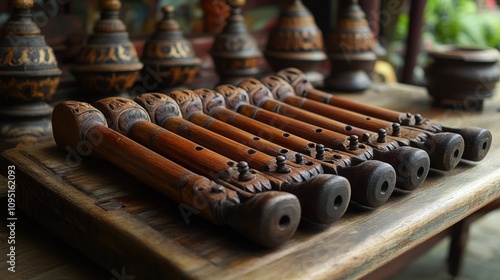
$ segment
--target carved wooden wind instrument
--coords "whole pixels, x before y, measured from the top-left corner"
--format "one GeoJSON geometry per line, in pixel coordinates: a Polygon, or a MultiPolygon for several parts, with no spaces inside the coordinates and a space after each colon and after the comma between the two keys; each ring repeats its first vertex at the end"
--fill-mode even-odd
{"type": "MultiPolygon", "coordinates": [[[[270,179],[271,186],[275,190],[286,191],[294,194],[298,197],[301,204],[303,216],[316,223],[332,223],[343,215],[350,199],[350,187],[348,182],[344,177],[322,174],[322,166],[318,164],[309,165],[304,168],[291,162],[287,162],[284,156],[272,157],[249,147],[231,140],[181,118],[180,110],[176,102],[168,96],[163,94],[142,94],[135,99],[140,105],[146,109],[152,120],[162,127],[185,138],[197,143],[213,151],[236,161],[246,161],[249,167],[256,169],[270,179]]],[[[210,158],[205,159],[211,164],[210,158]]]]}
{"type": "Polygon", "coordinates": [[[429,119],[425,119],[419,114],[406,113],[370,105],[343,98],[314,88],[301,71],[295,68],[287,68],[276,73],[294,87],[296,94],[307,98],[367,115],[388,121],[398,123],[403,126],[409,126],[425,130],[433,133],[448,132],[460,134],[463,137],[465,145],[462,158],[467,160],[480,161],[485,157],[489,150],[492,140],[492,136],[490,131],[486,129],[477,127],[455,128],[447,127],[440,124],[429,119]]]}
{"type": "Polygon", "coordinates": [[[384,149],[396,141],[400,146],[410,146],[424,150],[428,153],[430,160],[430,167],[447,171],[452,169],[459,163],[464,150],[463,138],[455,133],[443,133],[435,134],[417,129],[401,127],[399,123],[392,123],[326,104],[295,95],[293,87],[278,75],[270,75],[261,79],[262,83],[270,89],[276,100],[266,101],[260,107],[288,116],[341,133],[345,133],[348,126],[352,129],[348,132],[360,137],[361,141],[375,148],[384,149]]]}
{"type": "MultiPolygon", "coordinates": [[[[234,86],[219,86],[215,89],[226,97],[226,106],[234,105],[238,107],[229,108],[261,122],[266,123],[315,142],[320,143],[330,148],[350,153],[359,157],[364,160],[374,159],[383,161],[389,163],[396,170],[396,187],[405,190],[412,190],[416,188],[425,180],[429,167],[429,159],[426,153],[421,150],[409,147],[395,147],[390,150],[384,150],[374,149],[364,144],[359,143],[357,135],[348,136],[284,116],[258,107],[248,103],[248,99],[242,98],[228,102],[227,100],[231,98],[236,99],[242,96],[233,90],[234,86]]],[[[254,91],[250,99],[257,99],[260,97],[263,101],[271,95],[270,91],[262,84],[262,90],[254,91]]]]}
{"type": "MultiPolygon", "coordinates": [[[[196,174],[180,166],[109,128],[102,113],[87,103],[71,101],[60,102],[54,109],[52,119],[54,138],[57,145],[62,148],[69,147],[76,149],[83,143],[92,143],[92,153],[101,157],[124,170],[176,202],[181,203],[199,212],[201,216],[218,225],[228,224],[241,234],[259,244],[269,247],[276,247],[290,239],[298,227],[300,216],[300,206],[296,197],[292,194],[281,192],[268,192],[256,194],[250,194],[246,192],[230,190],[202,176],[196,174]]],[[[119,117],[119,126],[125,131],[130,128],[130,120],[136,118],[142,112],[132,112],[119,117]]]]}
{"type": "Polygon", "coordinates": [[[226,186],[228,186],[220,181],[228,183],[234,187],[253,193],[271,190],[271,183],[268,178],[257,171],[249,168],[246,162],[237,163],[228,158],[216,153],[159,126],[151,122],[149,115],[144,108],[132,100],[124,98],[115,97],[111,97],[100,100],[93,104],[95,108],[102,112],[106,118],[108,127],[126,136],[144,146],[164,156],[178,164],[198,174],[211,179],[226,186]],[[130,118],[130,123],[127,130],[123,130],[120,126],[120,117],[133,114],[134,118],[130,118]]]}
{"type": "MultiPolygon", "coordinates": [[[[120,98],[107,98],[98,101],[93,105],[104,114],[110,128],[122,134],[196,173],[210,178],[220,184],[229,187],[242,189],[253,193],[271,190],[272,186],[278,186],[282,184],[278,179],[262,174],[255,170],[250,170],[247,163],[243,161],[237,164],[230,159],[197,144],[159,126],[151,122],[148,112],[142,107],[130,99],[120,98]],[[129,116],[129,124],[126,131],[120,125],[120,117],[129,116]]],[[[331,176],[315,176],[309,182],[308,194],[299,193],[306,190],[305,188],[291,188],[288,184],[279,190],[297,194],[302,207],[302,214],[307,218],[318,223],[332,223],[342,216],[347,207],[349,197],[341,196],[337,202],[344,202],[339,204],[337,210],[342,212],[333,217],[329,215],[327,219],[323,219],[324,215],[316,214],[316,206],[310,206],[308,201],[301,201],[307,199],[312,199],[308,196],[314,196],[313,186],[320,187],[319,191],[325,191],[317,195],[329,195],[326,190],[320,188],[333,186],[341,188],[340,192],[344,194],[345,188],[349,188],[348,183],[329,185],[326,181],[331,179],[331,176]]]]}
{"type": "MultiPolygon", "coordinates": [[[[301,165],[310,162],[320,162],[326,173],[337,174],[347,178],[351,186],[351,200],[368,207],[376,207],[382,205],[392,194],[396,180],[395,170],[389,164],[375,160],[363,161],[353,155],[326,148],[321,144],[317,144],[274,127],[254,120],[226,108],[226,104],[223,96],[214,90],[208,89],[198,89],[193,91],[199,96],[190,102],[197,103],[202,102],[201,108],[203,108],[204,112],[193,110],[190,115],[184,117],[192,122],[238,142],[242,143],[273,156],[281,154],[301,165]],[[288,152],[288,148],[296,152],[288,152]]],[[[247,98],[246,92],[240,91],[247,98]]],[[[196,108],[201,106],[196,104],[196,108]]]]}

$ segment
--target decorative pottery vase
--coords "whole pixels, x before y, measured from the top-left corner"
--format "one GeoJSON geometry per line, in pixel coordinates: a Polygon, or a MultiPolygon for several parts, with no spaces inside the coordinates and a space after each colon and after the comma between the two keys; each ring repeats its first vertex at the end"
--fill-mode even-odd
{"type": "Polygon", "coordinates": [[[258,67],[258,62],[262,55],[258,47],[256,39],[249,33],[242,14],[241,13],[241,7],[245,4],[245,0],[226,0],[231,9],[230,15],[222,32],[216,35],[210,53],[215,65],[216,71],[219,75],[222,83],[228,83],[235,84],[247,77],[254,76],[260,74],[260,70],[258,67]]]}
{"type": "Polygon", "coordinates": [[[33,22],[31,10],[34,4],[34,0],[10,0],[9,5],[13,11],[12,15],[0,32],[0,134],[1,148],[7,148],[52,139],[52,129],[50,121],[47,117],[51,114],[52,108],[47,102],[57,90],[62,72],[58,67],[53,49],[47,45],[45,39],[37,25],[33,22]]]}
{"type": "Polygon", "coordinates": [[[306,74],[308,80],[314,84],[322,83],[324,77],[320,72],[321,65],[327,58],[324,49],[324,44],[322,32],[318,27],[311,13],[303,4],[301,0],[293,0],[289,6],[282,12],[275,27],[270,31],[264,54],[267,61],[275,72],[285,68],[292,67],[300,69],[306,74]]]}
{"type": "Polygon", "coordinates": [[[94,33],[89,36],[85,44],[76,57],[73,65],[72,72],[80,85],[85,91],[86,98],[91,97],[102,97],[117,95],[124,93],[133,86],[139,73],[143,66],[139,59],[135,48],[129,39],[128,33],[124,24],[118,17],[121,6],[121,2],[117,0],[100,0],[101,17],[94,27],[94,33]]]}
{"type": "Polygon", "coordinates": [[[326,88],[332,90],[350,92],[360,91],[364,90],[370,86],[376,60],[376,56],[373,51],[375,44],[373,34],[370,29],[364,13],[358,4],[358,0],[350,0],[345,10],[340,11],[336,25],[330,33],[327,43],[327,50],[330,63],[330,75],[326,78],[324,83],[326,88]]]}
{"type": "Polygon", "coordinates": [[[174,87],[191,83],[194,79],[199,71],[201,60],[196,55],[193,49],[191,42],[184,38],[179,25],[173,18],[174,7],[170,6],[163,7],[164,18],[156,25],[156,30],[148,40],[146,41],[141,59],[144,64],[143,75],[146,78],[148,74],[155,77],[160,77],[152,85],[158,85],[153,88],[147,90],[171,89],[174,87]]]}
{"type": "Polygon", "coordinates": [[[492,97],[500,77],[500,67],[499,63],[500,56],[498,50],[491,48],[475,48],[459,47],[451,45],[447,45],[431,51],[428,54],[430,61],[425,70],[428,94],[432,96],[435,105],[454,106],[469,110],[482,110],[484,99],[492,97]]]}

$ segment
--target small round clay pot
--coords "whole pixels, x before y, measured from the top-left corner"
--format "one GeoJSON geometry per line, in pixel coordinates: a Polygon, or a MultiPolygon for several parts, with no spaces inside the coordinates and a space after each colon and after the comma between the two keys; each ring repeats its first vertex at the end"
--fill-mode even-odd
{"type": "Polygon", "coordinates": [[[434,104],[438,106],[459,106],[471,110],[478,110],[482,109],[484,99],[492,97],[495,88],[500,78],[500,69],[499,64],[500,54],[496,49],[486,48],[460,47],[451,45],[447,45],[431,51],[428,54],[430,61],[425,70],[428,92],[433,98],[434,104]]]}

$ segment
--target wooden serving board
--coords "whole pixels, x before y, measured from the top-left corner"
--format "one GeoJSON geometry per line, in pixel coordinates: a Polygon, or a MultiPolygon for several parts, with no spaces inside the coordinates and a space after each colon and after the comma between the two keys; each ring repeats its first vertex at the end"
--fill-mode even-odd
{"type": "MultiPolygon", "coordinates": [[[[17,205],[56,235],[91,258],[109,271],[126,268],[126,273],[136,279],[314,279],[351,279],[365,275],[447,228],[500,196],[500,142],[495,138],[500,132],[497,123],[489,122],[482,126],[493,130],[494,140],[489,155],[480,163],[463,162],[448,173],[432,171],[422,187],[410,193],[397,193],[383,206],[374,210],[351,207],[343,218],[333,225],[321,226],[303,222],[292,239],[279,248],[273,250],[260,247],[241,237],[229,227],[213,225],[160,195],[134,178],[97,157],[85,157],[79,162],[67,152],[50,143],[4,152],[0,168],[7,171],[7,165],[16,165],[16,191],[17,205]]],[[[487,116],[480,113],[462,121],[462,126],[476,123],[487,116]]],[[[487,108],[487,112],[498,115],[496,108],[487,108]]]]}

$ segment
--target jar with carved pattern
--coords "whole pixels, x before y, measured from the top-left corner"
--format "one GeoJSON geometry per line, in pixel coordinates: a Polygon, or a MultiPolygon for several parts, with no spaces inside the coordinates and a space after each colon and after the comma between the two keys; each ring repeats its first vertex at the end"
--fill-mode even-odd
{"type": "Polygon", "coordinates": [[[121,2],[117,0],[101,0],[100,4],[101,12],[101,17],[94,27],[94,33],[89,36],[85,44],[75,58],[74,64],[71,71],[79,84],[85,91],[86,95],[103,97],[123,94],[133,86],[143,66],[138,57],[135,47],[129,39],[129,35],[123,22],[118,18],[121,7],[121,2]]]}
{"type": "Polygon", "coordinates": [[[192,46],[191,42],[184,37],[177,21],[173,19],[174,8],[166,5],[163,9],[164,17],[157,25],[155,31],[150,38],[146,41],[141,59],[144,64],[143,73],[143,77],[157,77],[152,84],[152,88],[146,90],[163,90],[182,85],[186,85],[192,83],[200,70],[201,61],[196,55],[192,46]]]}
{"type": "Polygon", "coordinates": [[[227,19],[225,27],[220,33],[215,36],[213,44],[210,53],[214,63],[216,70],[220,77],[222,83],[229,83],[236,84],[246,77],[259,75],[262,71],[259,67],[259,59],[263,57],[256,40],[249,32],[246,25],[241,11],[242,7],[246,2],[245,0],[226,0],[230,8],[230,15],[227,19]]]}
{"type": "Polygon", "coordinates": [[[374,68],[377,57],[374,51],[375,45],[375,39],[366,19],[364,12],[359,5],[357,0],[347,0],[348,4],[344,10],[340,11],[336,25],[331,31],[326,42],[327,48],[327,53],[330,63],[330,75],[326,78],[324,83],[326,88],[333,90],[349,92],[361,91],[367,88],[371,85],[371,79],[374,73],[374,68]]]}
{"type": "Polygon", "coordinates": [[[324,45],[323,34],[316,24],[315,20],[311,13],[303,4],[301,0],[294,0],[281,14],[275,27],[270,31],[264,53],[266,59],[275,72],[285,68],[292,67],[300,69],[306,74],[308,80],[313,83],[322,82],[323,76],[321,72],[322,63],[327,59],[324,49],[324,45]]]}
{"type": "Polygon", "coordinates": [[[34,5],[34,0],[12,0],[8,2],[13,12],[11,17],[5,24],[0,32],[0,126],[1,131],[0,137],[3,142],[7,141],[18,142],[28,138],[35,142],[41,139],[52,139],[52,132],[50,122],[44,118],[51,114],[52,108],[47,102],[55,93],[59,83],[62,72],[58,66],[53,49],[47,44],[40,30],[33,20],[31,10],[34,5]]]}

